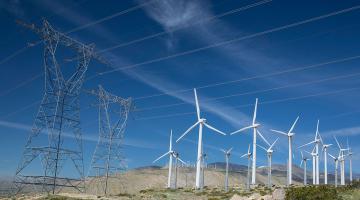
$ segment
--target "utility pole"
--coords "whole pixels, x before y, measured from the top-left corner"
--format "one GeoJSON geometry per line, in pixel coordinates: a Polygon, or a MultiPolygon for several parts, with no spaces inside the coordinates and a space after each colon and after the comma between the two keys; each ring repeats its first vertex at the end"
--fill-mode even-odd
{"type": "Polygon", "coordinates": [[[122,154],[123,141],[125,129],[132,104],[131,98],[125,99],[107,92],[100,84],[98,90],[94,90],[87,92],[98,97],[98,107],[99,139],[92,158],[90,169],[88,176],[92,177],[97,182],[97,186],[101,187],[105,195],[108,195],[108,189],[109,179],[126,168],[124,165],[124,158],[122,154]],[[97,168],[100,172],[97,176],[93,176],[92,171],[97,168]],[[105,178],[104,182],[101,181],[105,178]]]}
{"type": "MultiPolygon", "coordinates": [[[[105,64],[109,64],[103,58],[94,51],[94,45],[86,45],[54,29],[47,20],[43,20],[42,27],[37,27],[33,24],[29,24],[18,21],[18,24],[33,31],[39,35],[44,46],[44,53],[43,57],[44,63],[45,91],[38,111],[34,121],[32,130],[26,143],[21,160],[17,168],[14,179],[14,184],[18,193],[23,189],[25,185],[32,185],[36,188],[40,186],[42,191],[54,194],[61,188],[72,188],[82,192],[85,186],[84,177],[83,152],[82,136],[80,124],[80,107],[79,96],[91,58],[105,64]],[[68,76],[65,76],[70,73],[63,73],[62,69],[56,57],[64,56],[65,51],[75,54],[76,67],[73,70],[74,72],[68,76]],[[27,169],[30,165],[40,168],[40,174],[27,169]],[[62,170],[67,163],[67,169],[71,170],[71,176],[62,170]],[[40,165],[35,164],[38,156],[40,159],[40,165]],[[56,53],[60,51],[64,54],[56,53]],[[72,162],[65,162],[68,160],[72,162]]],[[[68,69],[70,64],[66,64],[68,69]]]]}

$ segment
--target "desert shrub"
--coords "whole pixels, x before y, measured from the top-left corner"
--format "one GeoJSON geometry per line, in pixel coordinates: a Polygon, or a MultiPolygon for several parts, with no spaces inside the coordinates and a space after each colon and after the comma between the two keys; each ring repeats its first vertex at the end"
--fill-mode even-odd
{"type": "Polygon", "coordinates": [[[126,193],[120,193],[115,196],[124,197],[132,198],[134,195],[126,193]]]}
{"type": "Polygon", "coordinates": [[[286,190],[285,200],[320,200],[324,199],[329,200],[340,200],[341,198],[338,193],[337,189],[331,186],[309,186],[305,187],[291,187],[286,190]]]}
{"type": "Polygon", "coordinates": [[[153,189],[147,189],[143,190],[138,191],[143,194],[150,192],[153,192],[155,190],[153,189]]]}

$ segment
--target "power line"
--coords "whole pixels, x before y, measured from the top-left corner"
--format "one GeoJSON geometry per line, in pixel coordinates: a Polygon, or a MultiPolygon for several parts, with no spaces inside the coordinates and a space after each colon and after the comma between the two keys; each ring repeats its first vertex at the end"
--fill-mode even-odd
{"type": "MultiPolygon", "coordinates": [[[[120,70],[124,70],[139,66],[148,64],[161,61],[180,56],[186,55],[207,49],[235,42],[242,40],[248,39],[262,35],[286,29],[292,27],[315,21],[329,17],[347,12],[349,12],[360,8],[360,6],[355,6],[350,8],[334,12],[324,15],[316,17],[306,20],[276,28],[265,31],[234,39],[218,43],[200,48],[187,51],[176,54],[147,61],[140,63],[129,65],[123,68],[119,69],[115,69],[103,72],[90,77],[85,81],[87,81],[104,74],[111,73],[120,70]]],[[[133,100],[139,99],[161,96],[169,94],[170,93],[165,93],[167,94],[158,94],[142,97],[136,98],[133,100]]],[[[264,3],[267,1],[262,1],[252,5],[248,5],[247,8],[252,7],[256,5],[260,5],[260,3],[264,3]]],[[[177,91],[180,92],[185,92],[190,90],[191,89],[187,89],[182,91],[177,91]]],[[[125,12],[126,10],[121,12],[124,14],[129,12],[125,12]]],[[[226,83],[220,83],[220,85],[225,84],[229,84],[225,82],[226,83]]],[[[101,20],[97,20],[100,21],[97,23],[99,23],[103,22],[101,20]]],[[[130,8],[127,10],[132,10],[134,8],[130,8]]],[[[39,43],[35,43],[35,46],[36,45],[41,42],[37,42],[39,43]]],[[[246,6],[242,8],[245,10],[246,6]]],[[[103,52],[105,51],[101,51],[99,52],[103,52]]],[[[116,14],[112,15],[115,16],[116,14]]],[[[86,26],[85,24],[84,27],[86,26]]]]}
{"type": "MultiPolygon", "coordinates": [[[[293,87],[308,85],[316,83],[319,83],[334,80],[348,78],[354,77],[360,75],[360,73],[354,73],[356,74],[343,75],[339,76],[335,76],[328,78],[311,81],[298,83],[289,85],[287,85],[276,87],[265,89],[247,92],[228,95],[212,98],[206,99],[202,101],[204,102],[217,101],[217,100],[235,97],[247,95],[256,94],[266,92],[293,87]]],[[[165,105],[149,107],[147,108],[137,109],[136,112],[139,112],[151,110],[172,107],[189,104],[185,102],[181,103],[169,104],[165,105]]]]}
{"type": "Polygon", "coordinates": [[[279,31],[287,29],[312,22],[316,21],[333,16],[353,11],[360,8],[360,6],[355,6],[353,7],[337,11],[327,14],[301,21],[282,26],[253,34],[252,34],[245,36],[238,37],[233,39],[224,41],[209,45],[198,48],[193,49],[162,57],[157,58],[134,64],[127,65],[123,67],[120,68],[120,67],[102,72],[95,76],[94,77],[111,73],[118,71],[127,70],[144,65],[146,65],[166,60],[195,53],[203,51],[209,49],[230,44],[236,42],[243,41],[241,40],[251,39],[260,36],[279,31]]]}
{"type": "MultiPolygon", "coordinates": [[[[349,61],[359,59],[360,55],[355,55],[357,56],[354,56],[343,58],[336,59],[316,64],[309,65],[297,68],[289,69],[281,71],[274,72],[266,74],[248,77],[234,80],[215,83],[205,85],[196,87],[198,89],[202,89],[219,86],[235,83],[262,78],[266,78],[278,75],[280,75],[292,72],[296,72],[311,69],[333,64],[349,61]]],[[[135,97],[134,100],[137,100],[150,98],[180,93],[192,91],[194,89],[192,88],[186,88],[188,89],[175,90],[177,91],[149,95],[145,96],[135,97]]]]}
{"type": "MultiPolygon", "coordinates": [[[[353,56],[344,58],[336,59],[316,64],[314,64],[302,67],[275,72],[262,75],[249,77],[241,79],[215,83],[196,87],[197,89],[201,89],[219,86],[234,83],[246,81],[261,78],[265,78],[283,74],[293,72],[297,72],[299,71],[311,69],[328,65],[338,63],[355,60],[360,58],[360,55],[356,55],[358,56],[353,56]]],[[[169,95],[173,94],[186,92],[194,90],[192,89],[194,88],[189,88],[187,89],[177,90],[177,91],[151,95],[134,98],[132,99],[137,100],[151,98],[161,96],[169,95]]],[[[166,105],[163,106],[165,107],[169,106],[169,107],[173,106],[182,105],[186,103],[181,102],[183,103],[179,103],[166,105]]],[[[13,112],[15,114],[19,113],[18,112],[23,110],[22,108],[18,110],[13,112]]],[[[154,106],[154,108],[159,107],[159,108],[162,106],[154,106]]],[[[140,109],[136,111],[140,111],[145,109],[140,109]]],[[[30,104],[29,107],[31,107],[30,104]]]]}
{"type": "Polygon", "coordinates": [[[146,2],[135,6],[122,11],[116,13],[105,17],[95,21],[89,23],[73,29],[72,29],[65,33],[68,34],[82,30],[89,27],[103,22],[128,13],[136,10],[143,7],[144,6],[149,4],[153,2],[155,0],[150,0],[146,2]]]}
{"type": "MultiPolygon", "coordinates": [[[[128,13],[136,10],[148,4],[155,0],[148,0],[150,1],[144,3],[127,9],[105,17],[100,19],[81,26],[77,27],[66,32],[64,34],[68,34],[76,32],[86,28],[103,22],[128,13]]],[[[4,64],[5,63],[20,54],[24,52],[28,49],[35,46],[39,45],[42,41],[43,40],[39,40],[16,51],[2,60],[0,61],[0,65],[4,64]]],[[[1,94],[0,95],[1,96],[3,96],[10,92],[22,87],[31,82],[39,78],[44,74],[40,73],[29,79],[31,81],[26,81],[22,82],[16,86],[1,94]]]]}
{"type": "MultiPolygon", "coordinates": [[[[265,0],[251,4],[238,8],[216,15],[197,21],[194,23],[183,26],[176,28],[171,29],[171,33],[172,32],[180,30],[208,21],[212,21],[212,20],[236,13],[247,10],[251,8],[265,4],[270,2],[273,0],[265,0]]],[[[153,34],[127,42],[116,45],[99,51],[99,53],[115,50],[115,49],[131,45],[140,42],[150,39],[165,35],[169,33],[168,31],[163,31],[153,34]]]]}
{"type": "MultiPolygon", "coordinates": [[[[155,0],[150,0],[144,3],[121,11],[111,15],[83,25],[72,29],[64,33],[67,34],[68,34],[76,32],[84,29],[89,27],[103,22],[128,13],[136,10],[148,4],[155,0]]],[[[5,63],[23,52],[29,48],[32,47],[36,46],[42,42],[42,40],[34,42],[32,45],[30,45],[26,46],[16,51],[10,55],[6,57],[2,60],[0,61],[0,65],[5,63]]]]}
{"type": "MultiPolygon", "coordinates": [[[[320,93],[307,95],[295,97],[286,98],[282,98],[268,101],[259,102],[258,104],[271,104],[283,102],[291,101],[308,98],[315,97],[330,95],[346,92],[360,89],[360,87],[353,87],[355,88],[351,88],[340,90],[320,93]]],[[[135,119],[138,120],[150,120],[154,119],[167,118],[181,116],[185,115],[196,114],[196,112],[183,112],[185,113],[180,113],[164,115],[160,115],[151,117],[146,117],[135,119]]],[[[239,108],[253,106],[253,104],[243,104],[245,105],[234,106],[230,106],[227,108],[239,108]]]]}

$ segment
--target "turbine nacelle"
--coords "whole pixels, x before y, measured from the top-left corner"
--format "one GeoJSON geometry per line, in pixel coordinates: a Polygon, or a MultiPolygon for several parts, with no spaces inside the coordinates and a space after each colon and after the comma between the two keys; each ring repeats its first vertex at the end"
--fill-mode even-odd
{"type": "Polygon", "coordinates": [[[207,122],[208,121],[204,118],[200,118],[202,119],[199,119],[199,123],[203,124],[207,122]]]}

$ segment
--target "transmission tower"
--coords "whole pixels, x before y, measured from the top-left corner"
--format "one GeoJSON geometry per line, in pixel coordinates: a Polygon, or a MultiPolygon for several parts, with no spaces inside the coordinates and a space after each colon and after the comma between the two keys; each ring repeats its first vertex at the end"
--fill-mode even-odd
{"type": "Polygon", "coordinates": [[[122,148],[125,129],[129,113],[132,106],[132,102],[131,98],[125,99],[114,95],[104,90],[100,85],[97,91],[91,91],[92,94],[98,96],[99,122],[99,137],[97,145],[93,155],[88,177],[91,177],[93,183],[101,193],[107,195],[108,193],[109,178],[116,178],[117,174],[125,169],[124,158],[122,152],[122,148]]]}
{"type": "Polygon", "coordinates": [[[94,52],[94,45],[86,45],[71,38],[53,28],[48,21],[43,20],[43,26],[39,28],[34,25],[18,22],[21,25],[32,30],[39,35],[44,45],[45,93],[42,99],[39,109],[35,118],[32,130],[26,143],[22,157],[15,174],[14,182],[17,192],[23,190],[26,185],[33,185],[35,189],[40,189],[45,192],[52,192],[53,194],[64,188],[72,188],[81,191],[83,191],[85,185],[84,180],[84,172],[82,144],[82,137],[80,125],[80,112],[79,95],[90,60],[93,58],[104,64],[108,64],[103,58],[94,52]],[[76,67],[73,73],[63,72],[57,60],[59,50],[72,55],[75,53],[76,67]],[[38,157],[40,161],[36,161],[38,157]]]}

